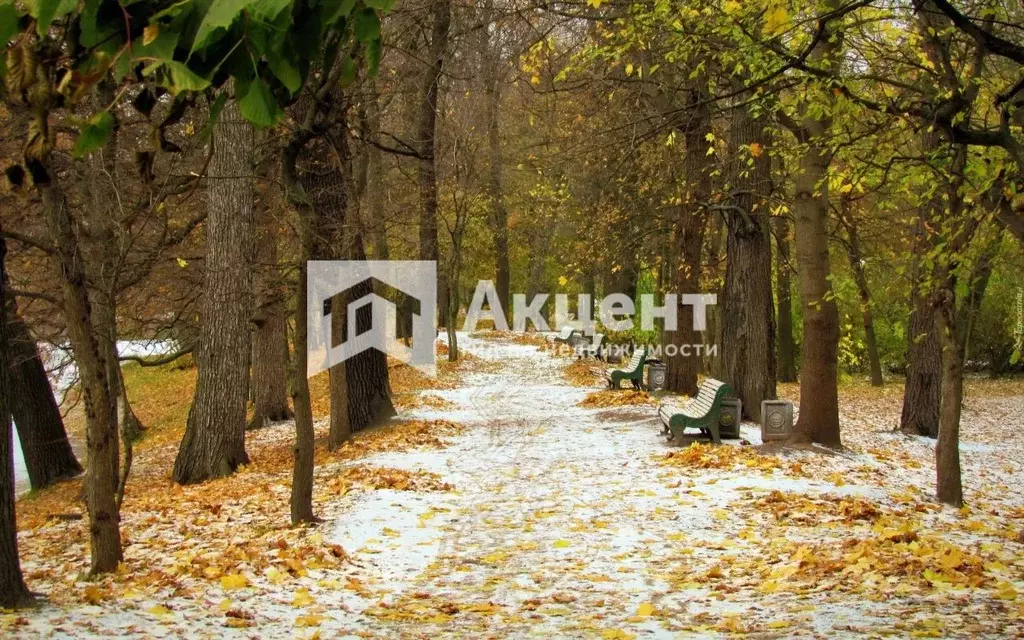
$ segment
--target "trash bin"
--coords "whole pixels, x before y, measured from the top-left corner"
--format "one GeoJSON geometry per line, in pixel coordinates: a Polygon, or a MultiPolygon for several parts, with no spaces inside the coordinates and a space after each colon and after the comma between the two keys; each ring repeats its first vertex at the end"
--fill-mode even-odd
{"type": "Polygon", "coordinates": [[[791,401],[785,400],[766,400],[762,402],[762,413],[761,436],[763,442],[779,441],[788,439],[792,433],[793,425],[793,405],[791,401]]]}
{"type": "Polygon", "coordinates": [[[659,360],[647,360],[647,383],[648,391],[663,391],[666,386],[666,364],[659,360]]]}
{"type": "Polygon", "coordinates": [[[742,400],[735,398],[727,398],[722,400],[722,407],[719,418],[719,430],[721,438],[736,439],[740,438],[740,426],[742,419],[742,400]]]}

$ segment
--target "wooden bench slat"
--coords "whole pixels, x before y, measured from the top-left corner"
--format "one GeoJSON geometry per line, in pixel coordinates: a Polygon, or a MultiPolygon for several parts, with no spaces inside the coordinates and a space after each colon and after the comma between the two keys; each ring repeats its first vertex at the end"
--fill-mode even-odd
{"type": "Polygon", "coordinates": [[[719,442],[718,430],[717,419],[724,397],[731,390],[725,382],[707,378],[699,387],[698,394],[683,406],[675,406],[663,403],[659,407],[659,417],[667,429],[672,431],[673,436],[677,436],[687,428],[698,428],[707,435],[710,435],[715,442],[719,442]],[[673,419],[677,416],[681,417],[673,427],[673,419]]]}

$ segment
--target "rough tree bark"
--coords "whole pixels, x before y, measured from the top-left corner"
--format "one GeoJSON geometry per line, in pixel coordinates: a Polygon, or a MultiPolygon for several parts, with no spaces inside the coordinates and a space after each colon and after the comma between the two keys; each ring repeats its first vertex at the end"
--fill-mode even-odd
{"type": "MultiPolygon", "coordinates": [[[[831,286],[827,220],[829,209],[828,176],[831,154],[823,139],[832,124],[826,110],[805,108],[798,123],[790,127],[801,143],[805,145],[798,161],[798,169],[794,177],[794,191],[795,241],[803,318],[803,337],[801,354],[799,415],[792,438],[795,443],[818,443],[832,447],[841,447],[838,401],[838,373],[837,362],[839,331],[838,311],[831,286]]],[[[843,39],[832,23],[821,25],[824,33],[808,56],[808,63],[819,68],[828,68],[841,51],[843,39]]],[[[824,86],[815,87],[819,100],[830,100],[831,90],[824,86]]],[[[839,9],[837,0],[829,0],[826,7],[829,11],[839,9]]]]}
{"type": "Polygon", "coordinates": [[[939,411],[942,377],[941,344],[938,338],[935,311],[928,298],[921,290],[922,274],[913,276],[911,295],[912,309],[908,325],[907,370],[900,424],[900,430],[906,435],[920,435],[935,438],[938,434],[939,411]]]}
{"type": "MultiPolygon", "coordinates": [[[[6,373],[12,370],[12,346],[8,323],[0,320],[0,608],[15,608],[29,603],[31,596],[24,582],[18,554],[11,421],[13,388],[10,384],[11,376],[6,373]]],[[[0,310],[7,308],[14,296],[9,293],[6,275],[0,281],[0,310]]],[[[6,260],[6,243],[0,233],[0,266],[6,260]]]]}
{"type": "Polygon", "coordinates": [[[288,405],[287,375],[288,351],[284,297],[278,260],[277,240],[278,236],[276,219],[267,201],[267,188],[261,188],[256,202],[258,231],[255,256],[257,282],[256,287],[257,310],[254,316],[255,330],[252,337],[251,395],[254,407],[254,415],[249,424],[249,429],[263,427],[268,423],[292,418],[292,412],[288,405]]]}
{"type": "Polygon", "coordinates": [[[955,330],[955,305],[952,286],[940,292],[936,305],[936,330],[939,334],[942,347],[942,385],[943,393],[940,408],[940,427],[938,432],[936,448],[937,494],[939,501],[959,508],[963,506],[963,497],[959,451],[959,433],[963,394],[963,363],[962,352],[955,330]]]}
{"type": "MultiPolygon", "coordinates": [[[[16,298],[7,294],[0,309],[0,322],[4,322],[7,338],[5,350],[9,353],[9,369],[0,369],[0,375],[6,376],[9,384],[9,409],[14,418],[32,489],[39,489],[82,473],[82,468],[71,447],[46,371],[32,335],[18,311],[16,298]]],[[[10,290],[10,281],[4,260],[0,259],[0,277],[4,290],[10,290]]],[[[0,258],[6,251],[5,246],[0,246],[0,258]]],[[[0,236],[0,245],[5,242],[0,236]]]]}
{"type": "Polygon", "coordinates": [[[855,216],[852,211],[852,204],[849,198],[844,195],[841,199],[839,211],[840,222],[845,228],[847,232],[847,252],[850,264],[859,293],[866,346],[868,355],[872,386],[880,386],[884,384],[871,307],[871,297],[863,262],[858,229],[855,216]]]}
{"type": "MultiPolygon", "coordinates": [[[[432,29],[427,61],[429,65],[424,73],[417,125],[418,129],[417,138],[420,146],[417,179],[421,206],[419,225],[419,259],[439,262],[438,227],[438,212],[436,146],[436,129],[438,109],[439,85],[445,58],[451,21],[451,0],[433,0],[431,11],[432,29]]],[[[438,268],[438,279],[437,288],[439,317],[435,321],[442,322],[446,305],[447,287],[444,269],[438,268]]]]}
{"type": "Polygon", "coordinates": [[[86,500],[90,523],[91,573],[95,574],[115,570],[122,558],[122,550],[119,532],[119,515],[116,501],[118,456],[118,424],[116,412],[112,411],[110,387],[98,337],[94,329],[85,268],[73,220],[63,192],[54,174],[47,170],[45,180],[36,184],[41,196],[49,232],[55,247],[55,255],[60,273],[65,324],[79,374],[86,418],[88,464],[85,481],[86,500]]]}
{"type": "Polygon", "coordinates": [[[721,346],[725,380],[730,383],[741,401],[744,415],[755,421],[760,421],[762,400],[776,398],[775,326],[771,276],[771,241],[769,227],[769,199],[772,191],[770,158],[767,152],[770,142],[763,120],[755,118],[746,108],[733,111],[730,136],[732,194],[727,195],[728,208],[724,209],[728,226],[726,275],[722,306],[723,333],[721,346]]]}
{"type": "MultiPolygon", "coordinates": [[[[16,308],[14,296],[5,297],[10,371],[0,370],[0,375],[6,375],[11,386],[10,409],[14,418],[32,489],[39,489],[82,473],[82,468],[72,449],[43,364],[31,334],[16,308]]],[[[8,287],[9,283],[5,273],[3,286],[8,287]]]]}
{"type": "Polygon", "coordinates": [[[797,381],[796,364],[796,347],[793,332],[792,307],[792,292],[791,277],[792,267],[790,258],[789,223],[788,217],[780,215],[775,218],[776,258],[776,280],[778,315],[778,382],[793,382],[797,381]]]}
{"type": "Polygon", "coordinates": [[[205,291],[201,306],[200,343],[197,350],[198,379],[184,437],[175,461],[173,479],[180,484],[196,483],[232,474],[239,465],[249,463],[245,448],[245,436],[251,342],[250,328],[252,283],[251,274],[254,231],[253,211],[254,189],[254,127],[242,117],[235,100],[229,100],[222,110],[211,142],[214,146],[209,172],[205,291]]]}
{"type": "MultiPolygon", "coordinates": [[[[673,231],[673,254],[678,262],[673,269],[674,292],[680,297],[677,309],[677,327],[675,331],[664,331],[666,345],[679,346],[697,344],[699,335],[693,328],[693,306],[681,304],[681,295],[688,293],[698,293],[700,289],[702,252],[706,222],[705,207],[711,193],[711,182],[706,170],[707,135],[710,131],[710,113],[706,104],[706,80],[702,74],[694,82],[694,86],[687,94],[687,107],[690,118],[683,132],[686,151],[684,166],[685,191],[682,204],[679,208],[673,231]]],[[[700,356],[695,353],[687,355],[678,352],[674,355],[666,356],[666,388],[671,391],[693,395],[697,392],[697,377],[701,364],[700,356]]]]}
{"type": "MultiPolygon", "coordinates": [[[[91,282],[90,299],[93,309],[93,320],[105,362],[115,414],[119,416],[119,433],[124,441],[126,458],[130,456],[131,443],[141,437],[144,428],[128,401],[119,359],[117,317],[118,294],[123,260],[122,246],[131,245],[131,238],[123,238],[124,230],[118,223],[124,214],[119,207],[117,154],[119,145],[119,123],[116,109],[112,111],[114,122],[113,130],[103,147],[87,161],[84,175],[89,204],[85,216],[88,226],[84,247],[89,255],[85,265],[91,282]]],[[[114,101],[115,89],[111,81],[99,82],[95,107],[100,110],[114,101]]]]}

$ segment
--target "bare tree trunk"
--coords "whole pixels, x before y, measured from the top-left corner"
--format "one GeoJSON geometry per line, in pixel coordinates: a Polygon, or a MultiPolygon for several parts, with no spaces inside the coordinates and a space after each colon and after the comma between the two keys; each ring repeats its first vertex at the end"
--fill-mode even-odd
{"type": "MultiPolygon", "coordinates": [[[[298,176],[297,159],[313,136],[311,129],[315,123],[320,106],[317,100],[312,100],[307,112],[301,118],[303,128],[295,131],[282,153],[281,172],[285,196],[298,212],[299,245],[294,344],[294,365],[292,369],[291,394],[295,415],[295,441],[293,447],[294,460],[290,501],[290,516],[293,525],[316,520],[312,504],[314,468],[314,430],[307,373],[308,357],[308,261],[314,257],[315,244],[321,232],[320,215],[298,176]]],[[[331,87],[321,86],[316,93],[317,98],[326,98],[331,87]]]]}
{"type": "Polygon", "coordinates": [[[941,345],[937,336],[934,310],[927,297],[920,293],[920,284],[915,280],[911,295],[913,306],[908,327],[908,351],[906,379],[900,426],[900,430],[907,435],[920,435],[935,438],[938,434],[940,397],[942,380],[941,345]]]}
{"type": "Polygon", "coordinates": [[[285,420],[292,417],[292,412],[288,405],[287,374],[288,357],[287,327],[277,248],[277,224],[264,193],[260,194],[257,203],[258,238],[256,243],[257,309],[254,320],[256,326],[252,339],[251,395],[254,407],[254,415],[248,428],[259,428],[270,422],[285,420]]]}
{"type": "MultiPolygon", "coordinates": [[[[11,368],[7,375],[10,386],[9,407],[14,418],[32,488],[39,489],[49,486],[61,480],[76,476],[83,470],[72,449],[43,364],[28,328],[18,314],[14,296],[5,297],[9,356],[11,368]]],[[[9,289],[9,282],[4,272],[4,287],[9,289]]]]}
{"type": "Polygon", "coordinates": [[[771,242],[768,223],[770,213],[769,204],[772,189],[770,159],[766,151],[771,145],[762,121],[753,117],[746,109],[737,109],[733,113],[730,147],[732,154],[731,188],[734,192],[728,200],[734,208],[729,210],[726,217],[728,227],[726,276],[722,314],[723,323],[722,352],[725,377],[741,400],[744,415],[759,422],[761,401],[776,398],[775,327],[771,280],[771,242]],[[747,159],[752,157],[753,165],[747,165],[747,159]]]}
{"type": "MultiPolygon", "coordinates": [[[[0,374],[7,377],[9,410],[14,418],[32,488],[39,489],[82,473],[82,468],[72,449],[44,366],[32,335],[18,311],[16,298],[12,295],[5,295],[0,313],[0,322],[5,323],[7,340],[5,349],[9,355],[9,369],[0,369],[0,374]]],[[[10,282],[4,261],[0,260],[0,279],[5,290],[10,290],[10,282]]],[[[4,238],[0,238],[0,259],[6,253],[4,238]]]]}
{"type": "MultiPolygon", "coordinates": [[[[792,439],[799,444],[813,442],[832,447],[841,447],[838,401],[838,369],[837,365],[839,330],[838,311],[831,286],[827,219],[829,210],[828,172],[832,154],[823,139],[832,124],[827,109],[817,111],[806,107],[794,132],[806,146],[799,159],[799,168],[794,178],[795,241],[803,317],[803,335],[800,372],[800,399],[799,415],[792,439]]],[[[843,36],[826,23],[823,36],[808,55],[808,62],[827,68],[841,52],[843,36]]],[[[826,8],[831,11],[839,7],[837,0],[828,0],[826,8]]]]}
{"type": "Polygon", "coordinates": [[[837,307],[831,290],[827,224],[828,204],[827,174],[829,162],[826,149],[812,144],[801,160],[802,172],[795,177],[795,192],[796,245],[803,316],[803,336],[800,375],[800,404],[798,420],[793,434],[796,442],[814,442],[836,447],[841,446],[838,406],[838,386],[837,356],[839,332],[837,307]]]}
{"type": "MultiPolygon", "coordinates": [[[[673,254],[679,262],[672,267],[675,291],[680,297],[677,313],[677,327],[675,331],[665,331],[666,348],[673,344],[678,349],[698,342],[698,334],[693,328],[693,306],[681,305],[681,295],[688,293],[698,293],[700,289],[701,267],[706,220],[705,207],[711,193],[711,183],[706,171],[706,137],[710,130],[710,114],[706,105],[705,77],[701,75],[694,82],[694,87],[688,95],[690,119],[684,134],[686,153],[684,168],[686,187],[686,193],[673,230],[674,242],[673,254]]],[[[666,388],[671,391],[693,395],[697,392],[697,376],[702,362],[696,353],[678,353],[666,357],[666,388]]]]}
{"type": "Polygon", "coordinates": [[[856,220],[851,210],[850,199],[842,195],[840,205],[840,221],[846,228],[848,239],[847,252],[854,278],[859,292],[865,337],[865,341],[868,353],[871,381],[872,386],[880,386],[884,384],[881,367],[871,308],[871,298],[862,258],[859,236],[856,220]]]}
{"type": "MultiPolygon", "coordinates": [[[[295,413],[296,437],[293,449],[294,458],[290,504],[290,517],[293,525],[316,520],[312,504],[314,464],[314,430],[307,373],[308,268],[307,261],[312,258],[311,247],[313,243],[311,226],[315,224],[315,210],[308,206],[299,206],[300,224],[300,249],[296,298],[296,323],[293,349],[295,358],[293,370],[292,397],[295,413]]],[[[284,158],[284,171],[286,188],[293,193],[299,182],[295,177],[295,158],[301,146],[293,143],[293,152],[286,151],[284,158]]]]}
{"type": "Polygon", "coordinates": [[[63,193],[52,172],[48,172],[47,181],[36,184],[42,198],[50,235],[54,244],[60,272],[65,321],[82,387],[87,428],[88,465],[85,479],[86,499],[90,522],[91,573],[95,574],[115,570],[122,558],[122,550],[119,532],[119,516],[116,500],[117,487],[118,433],[117,415],[113,411],[104,357],[101,353],[99,339],[95,332],[83,261],[72,218],[63,193]]]}
{"type": "MultiPolygon", "coordinates": [[[[300,207],[300,250],[297,287],[295,343],[293,347],[295,362],[293,374],[292,397],[295,411],[296,439],[293,449],[294,459],[290,504],[290,517],[293,525],[316,520],[312,504],[314,464],[314,430],[307,374],[308,267],[306,262],[311,258],[312,232],[310,228],[315,222],[315,213],[312,207],[300,207]]],[[[298,182],[294,176],[296,149],[294,154],[285,153],[285,163],[291,163],[290,169],[285,168],[286,184],[294,187],[298,182]]]]}
{"type": "MultiPolygon", "coordinates": [[[[432,30],[427,60],[430,66],[425,70],[418,119],[418,138],[420,146],[420,161],[418,165],[418,182],[421,207],[419,226],[419,260],[439,261],[438,228],[438,200],[436,154],[436,128],[438,109],[439,83],[444,63],[451,20],[451,0],[434,0],[431,8],[432,30]]],[[[438,269],[438,310],[447,309],[447,287],[443,269],[438,269]]],[[[443,312],[439,314],[439,321],[445,316],[443,312]]]]}
{"type": "Polygon", "coordinates": [[[953,291],[946,287],[940,294],[936,314],[937,330],[941,336],[942,350],[942,397],[938,435],[936,447],[937,495],[939,501],[960,508],[963,504],[963,498],[959,452],[959,433],[963,394],[963,358],[955,333],[953,291]]]}
{"type": "Polygon", "coordinates": [[[206,245],[206,281],[201,316],[202,324],[197,354],[198,378],[184,437],[174,464],[174,481],[185,485],[232,474],[239,465],[249,463],[245,448],[246,410],[251,350],[250,321],[251,315],[254,178],[254,128],[242,116],[234,100],[228,100],[215,127],[213,154],[209,169],[209,210],[206,245]]]}
{"type": "MultiPolygon", "coordinates": [[[[937,332],[938,320],[935,316],[936,310],[929,296],[922,290],[933,273],[922,264],[920,258],[933,251],[935,241],[932,236],[931,226],[944,208],[940,195],[919,206],[913,245],[914,261],[911,292],[911,313],[908,325],[907,369],[900,425],[900,431],[908,435],[919,435],[937,438],[939,429],[940,400],[943,374],[942,359],[942,346],[937,332]]],[[[921,148],[927,153],[934,152],[940,144],[939,134],[935,132],[924,132],[921,148]]]]}
{"type": "Polygon", "coordinates": [[[796,369],[796,348],[793,333],[791,283],[791,271],[789,237],[789,220],[782,215],[775,218],[777,252],[776,257],[776,278],[778,313],[778,382],[793,382],[797,380],[796,369]]]}
{"type": "MultiPolygon", "coordinates": [[[[10,384],[11,380],[9,373],[12,369],[12,341],[9,332],[10,323],[0,321],[0,608],[14,608],[30,603],[31,596],[23,580],[18,553],[11,420],[14,390],[10,384]]],[[[13,305],[13,297],[9,292],[6,271],[0,279],[0,312],[13,305]]],[[[0,233],[0,266],[5,263],[7,249],[4,237],[0,233]]]]}

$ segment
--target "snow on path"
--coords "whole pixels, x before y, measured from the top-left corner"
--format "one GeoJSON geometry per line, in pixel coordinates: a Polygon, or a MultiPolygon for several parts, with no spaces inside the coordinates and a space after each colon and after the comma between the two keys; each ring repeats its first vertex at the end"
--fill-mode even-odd
{"type": "MultiPolygon", "coordinates": [[[[486,343],[463,335],[460,345],[478,356],[497,358],[507,364],[501,373],[469,374],[463,388],[439,394],[460,406],[456,411],[420,412],[417,417],[445,417],[469,426],[469,430],[444,451],[389,453],[366,459],[360,463],[436,472],[457,488],[455,494],[432,494],[398,504],[401,497],[366,491],[336,524],[330,537],[365,562],[370,588],[379,588],[384,607],[370,607],[369,629],[383,621],[399,624],[403,634],[421,634],[425,637],[469,637],[490,632],[497,637],[544,636],[615,636],[623,629],[646,638],[676,637],[682,625],[634,615],[650,604],[682,616],[688,625],[702,610],[719,617],[724,609],[707,598],[707,590],[696,589],[689,598],[705,601],[699,606],[674,593],[666,576],[678,559],[701,549],[702,563],[711,567],[745,525],[741,519],[725,522],[723,512],[742,495],[769,489],[847,495],[882,494],[879,490],[789,478],[765,478],[740,472],[718,474],[711,484],[696,486],[692,495],[678,482],[666,481],[666,472],[651,456],[673,450],[657,435],[661,427],[651,406],[589,409],[576,406],[592,389],[567,386],[559,372],[566,362],[538,352],[534,346],[486,343]],[[436,615],[437,603],[451,603],[450,610],[484,615],[436,615]]],[[[837,624],[846,624],[858,614],[848,610],[833,616],[837,624]]],[[[763,617],[757,605],[738,608],[763,617]]]]}
{"type": "MultiPolygon", "coordinates": [[[[583,408],[576,405],[594,390],[569,386],[561,373],[566,361],[538,351],[536,347],[461,336],[459,345],[477,357],[502,362],[500,371],[465,373],[458,389],[428,392],[454,403],[455,409],[415,409],[402,417],[451,420],[466,427],[443,449],[391,451],[356,460],[350,464],[433,472],[455,487],[452,491],[420,492],[355,488],[323,509],[328,521],[308,534],[341,545],[352,559],[341,569],[312,569],[301,579],[249,595],[209,586],[204,595],[175,595],[160,601],[172,611],[153,613],[151,599],[117,609],[96,606],[31,614],[23,634],[60,637],[110,636],[206,638],[300,637],[449,638],[622,638],[728,637],[731,631],[754,629],[756,637],[845,637],[874,634],[904,636],[920,631],[946,636],[977,637],[1024,633],[1024,607],[1016,619],[986,592],[913,588],[898,598],[877,585],[863,594],[833,587],[847,575],[845,570],[808,590],[764,591],[766,570],[785,569],[785,545],[824,542],[837,548],[866,530],[846,531],[847,522],[823,520],[813,527],[781,529],[772,525],[770,508],[756,502],[771,493],[808,497],[827,503],[863,497],[882,507],[894,506],[892,492],[923,491],[932,483],[927,466],[890,463],[864,450],[833,456],[797,452],[784,458],[785,469],[684,469],[659,465],[658,457],[677,449],[664,442],[653,406],[583,408]],[[227,628],[216,606],[227,596],[255,614],[250,628],[227,628]],[[295,604],[300,583],[316,604],[295,604]],[[815,474],[796,473],[798,465],[815,466],[815,474]],[[794,537],[771,541],[772,534],[794,537]]],[[[1011,559],[991,570],[1007,573],[1024,594],[1024,570],[1011,559]]],[[[922,514],[922,520],[948,524],[958,517],[949,509],[922,514]]],[[[967,451],[970,491],[977,485],[971,458],[985,451],[967,451]]],[[[980,539],[968,532],[956,538],[972,549],[980,539]]],[[[900,441],[903,450],[926,449],[928,445],[900,441]]],[[[747,439],[759,442],[759,433],[744,426],[747,439]]],[[[892,442],[875,429],[867,439],[892,442]]],[[[1024,507],[1016,494],[1010,493],[1012,505],[1024,507]]]]}

